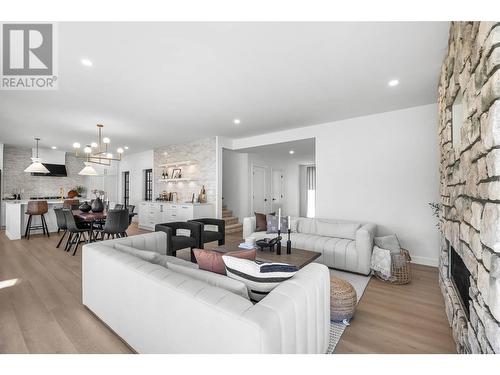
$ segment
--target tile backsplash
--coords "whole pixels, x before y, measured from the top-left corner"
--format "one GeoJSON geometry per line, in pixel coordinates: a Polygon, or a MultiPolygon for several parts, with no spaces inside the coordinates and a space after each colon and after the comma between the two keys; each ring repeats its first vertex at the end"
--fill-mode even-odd
{"type": "Polygon", "coordinates": [[[58,196],[62,187],[66,196],[69,190],[79,185],[85,185],[85,177],[77,174],[84,166],[83,161],[66,152],[66,161],[67,177],[55,177],[33,176],[29,173],[25,173],[24,170],[31,162],[31,148],[6,145],[4,146],[3,175],[3,196],[10,195],[14,193],[20,193],[22,199],[28,199],[33,196],[58,196]]]}

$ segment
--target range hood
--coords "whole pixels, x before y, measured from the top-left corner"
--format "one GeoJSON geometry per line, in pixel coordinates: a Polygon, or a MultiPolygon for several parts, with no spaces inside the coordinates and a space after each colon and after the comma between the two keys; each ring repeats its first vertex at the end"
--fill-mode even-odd
{"type": "Polygon", "coordinates": [[[62,177],[66,177],[67,173],[65,165],[56,164],[42,163],[49,171],[49,173],[48,174],[40,173],[32,173],[32,176],[43,176],[62,177]]]}
{"type": "MultiPolygon", "coordinates": [[[[46,174],[42,173],[32,173],[32,176],[45,176],[62,177],[66,177],[67,173],[65,165],[66,161],[65,159],[66,155],[65,151],[49,150],[51,149],[39,148],[39,156],[43,165],[50,171],[46,174]]],[[[32,153],[35,154],[35,150],[33,148],[32,153]]]]}

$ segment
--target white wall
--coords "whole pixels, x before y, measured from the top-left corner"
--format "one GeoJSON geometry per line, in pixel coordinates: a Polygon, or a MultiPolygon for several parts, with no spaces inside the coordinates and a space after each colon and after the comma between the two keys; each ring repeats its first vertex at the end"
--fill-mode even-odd
{"type": "Polygon", "coordinates": [[[248,197],[250,196],[249,187],[249,180],[248,157],[248,153],[240,153],[224,149],[222,155],[222,190],[223,204],[233,211],[233,216],[238,217],[241,224],[243,217],[244,217],[249,215],[250,209],[249,205],[250,201],[248,197]]]}
{"type": "Polygon", "coordinates": [[[433,104],[368,116],[233,140],[233,149],[238,149],[316,137],[317,197],[316,216],[320,218],[338,218],[373,222],[377,224],[379,234],[397,233],[403,246],[409,249],[415,261],[423,264],[438,265],[439,236],[428,202],[438,201],[438,155],[436,125],[437,121],[437,106],[433,104]]]}
{"type": "MultiPolygon", "coordinates": [[[[118,176],[118,197],[117,202],[123,204],[123,172],[128,171],[130,172],[130,192],[130,202],[128,203],[136,206],[136,212],[138,212],[138,206],[140,202],[144,200],[144,170],[149,169],[153,169],[153,150],[148,150],[143,152],[127,155],[122,160],[119,164],[118,176]]],[[[153,190],[153,198],[155,197],[155,193],[153,190]]]]}
{"type": "MultiPolygon", "coordinates": [[[[280,158],[260,155],[255,153],[245,153],[224,149],[223,154],[223,171],[222,175],[224,204],[232,211],[234,216],[239,218],[241,223],[244,217],[253,215],[252,200],[252,169],[254,165],[268,168],[268,173],[267,178],[270,194],[272,191],[272,170],[281,169],[284,175],[284,189],[283,193],[285,198],[281,206],[283,215],[299,216],[299,202],[300,197],[299,186],[299,170],[300,162],[286,157],[280,158]]],[[[271,208],[272,212],[277,208],[271,208]]]]}

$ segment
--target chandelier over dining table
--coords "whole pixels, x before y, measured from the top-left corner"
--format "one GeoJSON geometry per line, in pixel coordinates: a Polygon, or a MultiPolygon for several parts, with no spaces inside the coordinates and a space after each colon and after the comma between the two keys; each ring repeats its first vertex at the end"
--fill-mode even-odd
{"type": "Polygon", "coordinates": [[[96,142],[91,142],[90,144],[86,144],[83,150],[83,155],[81,152],[81,144],[77,142],[73,143],[73,147],[75,151],[75,156],[82,159],[85,159],[85,166],[89,163],[100,164],[100,165],[111,166],[111,161],[121,161],[122,154],[124,153],[124,148],[120,147],[116,149],[116,157],[111,151],[110,142],[112,141],[107,137],[103,137],[103,124],[97,124],[98,136],[96,142]]]}

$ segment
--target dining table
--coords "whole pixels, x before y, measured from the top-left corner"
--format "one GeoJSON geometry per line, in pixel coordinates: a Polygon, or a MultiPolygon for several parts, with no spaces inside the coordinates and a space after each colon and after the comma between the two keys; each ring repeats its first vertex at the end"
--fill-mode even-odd
{"type": "MultiPolygon", "coordinates": [[[[91,212],[93,211],[85,212],[78,209],[76,210],[72,210],[73,215],[77,221],[82,222],[89,223],[90,228],[89,231],[89,242],[95,241],[94,232],[93,230],[96,223],[101,223],[105,222],[107,215],[107,211],[97,212],[91,212]]],[[[138,213],[129,212],[129,217],[130,219],[138,213]]]]}

